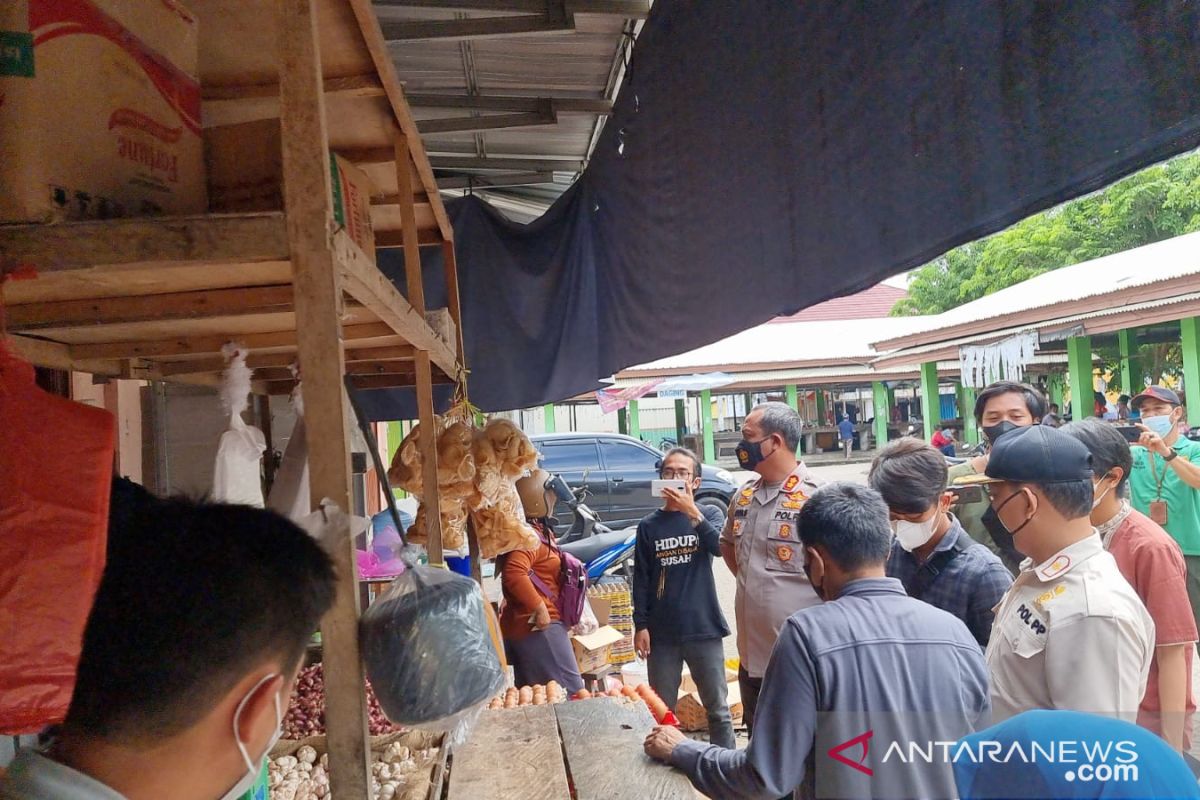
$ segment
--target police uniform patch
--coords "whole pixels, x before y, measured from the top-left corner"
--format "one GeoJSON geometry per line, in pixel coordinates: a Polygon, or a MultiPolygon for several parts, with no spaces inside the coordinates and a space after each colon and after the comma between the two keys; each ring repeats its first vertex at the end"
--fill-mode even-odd
{"type": "Polygon", "coordinates": [[[781,562],[786,562],[790,561],[793,555],[792,548],[786,545],[780,545],[775,552],[781,562]]]}
{"type": "Polygon", "coordinates": [[[1034,601],[1034,605],[1039,608],[1043,608],[1045,604],[1051,600],[1061,596],[1065,593],[1066,588],[1063,584],[1059,584],[1039,595],[1034,601]]]}
{"type": "Polygon", "coordinates": [[[778,536],[782,538],[790,538],[792,533],[791,526],[787,524],[783,524],[785,525],[781,525],[778,531],[778,536]]]}
{"type": "Polygon", "coordinates": [[[1041,576],[1045,579],[1049,579],[1058,576],[1067,570],[1071,564],[1070,558],[1065,554],[1058,554],[1048,566],[1041,571],[1041,576]]]}
{"type": "Polygon", "coordinates": [[[741,507],[749,506],[751,502],[751,497],[743,495],[738,498],[737,505],[741,507]]]}
{"type": "Polygon", "coordinates": [[[799,483],[800,479],[797,475],[792,475],[787,479],[783,485],[782,490],[785,493],[791,493],[799,483]]]}

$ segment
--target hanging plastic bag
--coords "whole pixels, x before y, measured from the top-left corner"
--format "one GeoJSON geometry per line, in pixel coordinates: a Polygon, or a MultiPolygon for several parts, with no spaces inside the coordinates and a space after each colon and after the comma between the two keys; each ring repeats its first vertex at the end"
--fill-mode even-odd
{"type": "Polygon", "coordinates": [[[221,350],[228,363],[222,379],[221,396],[223,406],[230,414],[230,426],[220,439],[215,464],[212,496],[217,501],[248,505],[260,508],[264,506],[260,468],[262,455],[266,449],[265,437],[261,431],[245,423],[241,416],[247,407],[251,384],[251,371],[246,364],[246,349],[235,343],[229,343],[221,350]]]}
{"type": "Polygon", "coordinates": [[[309,482],[308,452],[306,437],[306,428],[302,417],[297,416],[295,424],[275,477],[268,499],[267,507],[285,516],[294,522],[298,522],[308,516],[312,509],[309,482]]]}
{"type": "Polygon", "coordinates": [[[401,576],[365,611],[360,624],[362,655],[369,680],[387,717],[394,723],[433,730],[461,732],[488,701],[504,688],[505,674],[490,632],[480,589],[472,580],[437,567],[413,566],[401,576]]]}
{"type": "Polygon", "coordinates": [[[36,387],[33,367],[7,351],[0,336],[0,493],[0,653],[0,734],[11,735],[34,732],[65,717],[73,688],[84,628],[104,565],[115,439],[115,422],[111,413],[49,394],[36,387]]]}

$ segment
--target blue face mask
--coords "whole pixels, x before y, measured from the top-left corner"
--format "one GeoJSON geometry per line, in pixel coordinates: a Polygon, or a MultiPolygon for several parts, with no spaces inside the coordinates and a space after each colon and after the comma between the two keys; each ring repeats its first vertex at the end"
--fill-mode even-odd
{"type": "Polygon", "coordinates": [[[1156,416],[1141,417],[1141,423],[1143,424],[1156,434],[1164,438],[1170,434],[1175,424],[1171,415],[1156,415],[1156,416]]]}

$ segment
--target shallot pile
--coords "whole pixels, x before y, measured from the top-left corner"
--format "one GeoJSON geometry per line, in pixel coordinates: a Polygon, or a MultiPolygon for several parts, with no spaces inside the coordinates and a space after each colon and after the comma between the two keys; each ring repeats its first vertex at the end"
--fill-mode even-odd
{"type": "MultiPolygon", "coordinates": [[[[284,738],[300,739],[325,733],[325,695],[322,664],[318,662],[306,668],[299,673],[284,721],[284,738]]],[[[395,726],[387,719],[379,705],[373,690],[368,682],[366,686],[366,695],[369,719],[369,731],[371,735],[384,735],[402,730],[401,726],[395,726]]]]}
{"type": "Polygon", "coordinates": [[[504,696],[498,696],[491,701],[487,708],[493,710],[534,705],[538,706],[563,702],[567,699],[565,690],[554,680],[544,685],[523,686],[519,688],[514,687],[508,688],[504,696]]]}

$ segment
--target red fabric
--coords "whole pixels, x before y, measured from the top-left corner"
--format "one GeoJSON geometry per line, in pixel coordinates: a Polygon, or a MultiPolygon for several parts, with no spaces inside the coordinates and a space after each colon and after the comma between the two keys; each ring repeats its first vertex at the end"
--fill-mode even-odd
{"type": "Polygon", "coordinates": [[[0,339],[0,419],[4,428],[0,450],[0,653],[0,734],[32,733],[65,717],[73,689],[83,630],[103,568],[116,426],[110,413],[45,393],[35,385],[33,367],[6,352],[0,339]]]}
{"type": "MultiPolygon", "coordinates": [[[[1156,647],[1196,642],[1198,637],[1196,623],[1189,600],[1186,581],[1186,566],[1180,547],[1163,528],[1135,509],[1112,535],[1109,549],[1122,573],[1142,600],[1155,624],[1156,647]]],[[[1158,681],[1158,656],[1151,663],[1146,693],[1139,709],[1138,724],[1162,735],[1158,681]]],[[[1190,748],[1191,718],[1196,709],[1192,689],[1192,669],[1193,647],[1186,650],[1187,669],[1185,749],[1190,748]]]]}
{"type": "Polygon", "coordinates": [[[950,442],[948,441],[939,429],[933,435],[931,438],[931,445],[935,448],[941,448],[950,442]]]}

